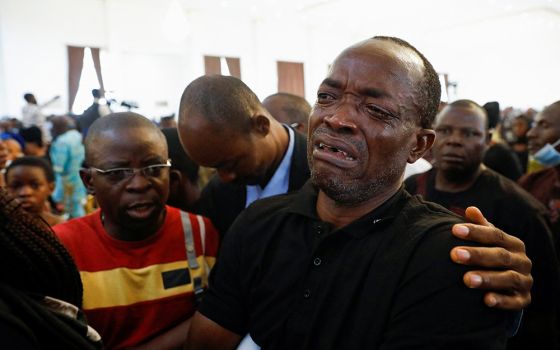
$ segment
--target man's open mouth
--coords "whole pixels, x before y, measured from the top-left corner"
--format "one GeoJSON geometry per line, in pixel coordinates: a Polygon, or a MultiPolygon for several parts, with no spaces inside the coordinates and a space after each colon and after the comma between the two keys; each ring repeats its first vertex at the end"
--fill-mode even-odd
{"type": "Polygon", "coordinates": [[[353,161],[357,160],[353,156],[349,155],[346,151],[340,149],[334,146],[329,145],[322,142],[315,147],[321,150],[335,154],[338,157],[346,159],[345,160],[353,161]]]}

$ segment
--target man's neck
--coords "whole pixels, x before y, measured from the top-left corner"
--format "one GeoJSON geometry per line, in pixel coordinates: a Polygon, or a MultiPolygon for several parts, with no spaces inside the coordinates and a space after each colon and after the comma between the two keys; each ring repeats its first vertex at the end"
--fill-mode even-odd
{"type": "Polygon", "coordinates": [[[321,190],[319,192],[316,205],[317,214],[322,221],[330,223],[337,229],[346,226],[369,213],[383,204],[397,192],[402,184],[399,183],[388,187],[381,193],[376,193],[374,197],[366,201],[357,204],[345,205],[337,202],[328,196],[321,190]]]}
{"type": "Polygon", "coordinates": [[[481,164],[473,173],[468,175],[461,179],[454,178],[454,176],[451,176],[444,171],[436,168],[435,186],[436,190],[443,192],[454,193],[461,192],[469,189],[475,182],[484,168],[485,167],[481,164]]]}
{"type": "Polygon", "coordinates": [[[271,123],[271,131],[272,143],[274,155],[274,159],[265,175],[261,181],[259,181],[260,188],[265,188],[268,183],[275,173],[283,159],[287,151],[290,139],[289,138],[289,132],[279,123],[271,123]]]}

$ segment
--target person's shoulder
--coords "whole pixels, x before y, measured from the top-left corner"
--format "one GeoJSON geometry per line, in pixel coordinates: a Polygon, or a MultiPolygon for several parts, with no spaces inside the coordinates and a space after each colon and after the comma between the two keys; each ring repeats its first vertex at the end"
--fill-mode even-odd
{"type": "Polygon", "coordinates": [[[256,239],[257,240],[265,239],[271,235],[276,235],[276,228],[281,226],[290,215],[296,215],[297,210],[294,210],[294,206],[301,197],[300,191],[296,191],[260,199],[254,202],[241,212],[232,224],[224,240],[228,240],[228,236],[235,237],[241,236],[244,238],[232,238],[244,241],[256,239]]]}
{"type": "Polygon", "coordinates": [[[75,218],[62,223],[56,225],[52,227],[56,235],[62,240],[81,239],[87,234],[91,232],[96,230],[97,225],[100,221],[100,211],[96,209],[96,211],[88,215],[79,218],[75,218]]]}
{"type": "Polygon", "coordinates": [[[165,224],[166,225],[174,227],[178,224],[182,225],[183,216],[188,217],[192,225],[194,224],[198,230],[204,230],[205,234],[217,235],[217,231],[209,218],[203,215],[198,214],[191,212],[186,211],[167,205],[166,204],[167,216],[165,224]]]}
{"type": "Polygon", "coordinates": [[[496,200],[504,202],[509,209],[511,207],[521,209],[523,211],[529,209],[533,211],[541,212],[541,214],[545,213],[546,211],[542,204],[516,182],[490,169],[485,169],[483,173],[490,183],[491,188],[496,192],[494,196],[496,200]]]}
{"type": "Polygon", "coordinates": [[[276,195],[264,198],[257,200],[250,205],[245,209],[244,213],[249,214],[252,216],[256,216],[274,214],[279,215],[288,212],[291,207],[291,204],[298,200],[301,195],[299,191],[295,191],[282,194],[276,195]]]}
{"type": "Polygon", "coordinates": [[[542,180],[555,179],[557,176],[557,169],[553,168],[542,169],[542,170],[527,174],[524,175],[518,180],[518,184],[524,188],[530,191],[534,187],[539,186],[542,180]]]}
{"type": "Polygon", "coordinates": [[[447,209],[439,204],[425,200],[421,195],[412,195],[401,212],[399,216],[409,224],[413,224],[417,227],[430,227],[444,225],[451,225],[457,223],[464,222],[463,218],[447,209]]]}

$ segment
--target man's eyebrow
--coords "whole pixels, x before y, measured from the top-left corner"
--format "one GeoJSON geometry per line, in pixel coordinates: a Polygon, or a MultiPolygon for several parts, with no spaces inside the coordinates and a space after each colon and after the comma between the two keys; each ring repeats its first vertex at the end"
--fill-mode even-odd
{"type": "Polygon", "coordinates": [[[368,87],[363,87],[365,88],[360,89],[360,93],[363,95],[374,98],[387,97],[391,97],[391,95],[386,91],[381,89],[368,87]]]}
{"type": "Polygon", "coordinates": [[[342,84],[341,82],[331,78],[325,78],[321,84],[322,85],[326,85],[333,88],[337,89],[341,89],[342,88],[342,84]]]}
{"type": "MultiPolygon", "coordinates": [[[[390,97],[390,95],[385,91],[380,89],[374,88],[364,88],[359,91],[364,95],[370,97],[376,98],[383,97],[390,97]]],[[[341,89],[343,84],[339,81],[331,78],[327,78],[325,79],[324,79],[321,85],[326,85],[333,88],[337,89],[341,89]]]]}

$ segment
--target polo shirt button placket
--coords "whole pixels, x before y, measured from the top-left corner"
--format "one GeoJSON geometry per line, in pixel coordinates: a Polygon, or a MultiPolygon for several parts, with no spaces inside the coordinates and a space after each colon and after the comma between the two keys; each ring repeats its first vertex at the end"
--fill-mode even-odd
{"type": "Polygon", "coordinates": [[[319,224],[316,228],[316,233],[317,235],[321,235],[323,232],[323,230],[321,226],[319,224]]]}
{"type": "Polygon", "coordinates": [[[304,298],[307,299],[311,296],[311,291],[309,289],[305,289],[303,295],[304,298]]]}
{"type": "Polygon", "coordinates": [[[322,262],[322,260],[318,257],[317,257],[313,260],[313,264],[316,266],[320,266],[322,262]]]}

